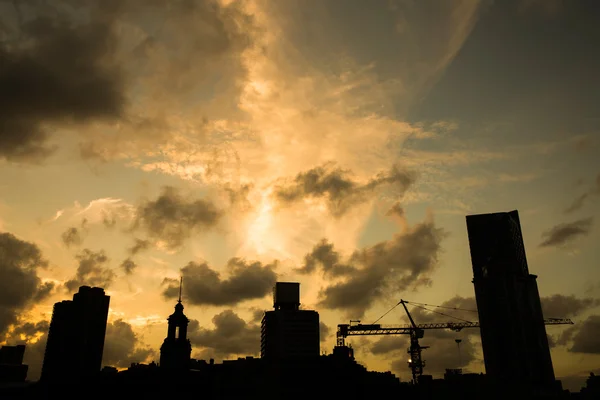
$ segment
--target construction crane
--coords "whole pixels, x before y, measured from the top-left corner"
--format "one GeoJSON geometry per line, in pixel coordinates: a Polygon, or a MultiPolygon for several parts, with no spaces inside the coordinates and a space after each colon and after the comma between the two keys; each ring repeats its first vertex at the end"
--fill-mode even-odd
{"type": "MultiPolygon", "coordinates": [[[[409,355],[408,365],[412,373],[413,383],[417,383],[417,377],[422,376],[425,362],[422,358],[422,350],[429,348],[429,346],[420,346],[419,339],[423,338],[425,330],[436,329],[447,329],[458,332],[465,328],[480,328],[479,322],[474,322],[463,320],[455,322],[416,324],[406,306],[406,304],[412,304],[417,305],[421,303],[411,303],[402,299],[395,306],[378,319],[379,320],[397,306],[402,304],[409,319],[411,325],[393,326],[383,326],[379,324],[360,324],[360,320],[352,320],[350,324],[339,324],[336,335],[337,339],[337,346],[346,346],[345,341],[346,337],[351,336],[394,335],[398,335],[405,334],[410,335],[410,346],[407,351],[409,355]]],[[[543,320],[545,325],[553,325],[574,324],[570,319],[548,318],[543,320]]],[[[460,310],[457,307],[452,309],[460,310]]],[[[463,310],[473,312],[473,310],[463,310]]],[[[438,314],[447,315],[442,313],[438,314]]]]}

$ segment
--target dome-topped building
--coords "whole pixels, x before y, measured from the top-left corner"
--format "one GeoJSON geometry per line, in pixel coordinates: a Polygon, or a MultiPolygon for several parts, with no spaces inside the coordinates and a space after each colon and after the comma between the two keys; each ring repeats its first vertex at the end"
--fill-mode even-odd
{"type": "Polygon", "coordinates": [[[178,302],[175,306],[175,312],[168,317],[168,333],[161,347],[160,363],[160,367],[171,369],[189,369],[191,354],[191,344],[187,336],[187,327],[190,321],[183,312],[184,307],[181,301],[181,295],[182,281],[180,281],[180,290],[178,302]]]}

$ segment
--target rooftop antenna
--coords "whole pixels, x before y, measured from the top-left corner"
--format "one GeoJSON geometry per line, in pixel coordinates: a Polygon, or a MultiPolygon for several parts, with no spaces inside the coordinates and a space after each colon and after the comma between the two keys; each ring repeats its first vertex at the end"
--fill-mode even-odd
{"type": "Polygon", "coordinates": [[[179,296],[178,303],[181,303],[182,289],[182,276],[180,277],[180,281],[179,296]]]}

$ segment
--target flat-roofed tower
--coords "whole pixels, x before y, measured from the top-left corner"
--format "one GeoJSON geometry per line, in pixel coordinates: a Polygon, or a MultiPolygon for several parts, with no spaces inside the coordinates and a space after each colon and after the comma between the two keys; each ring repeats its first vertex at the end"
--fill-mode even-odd
{"type": "Polygon", "coordinates": [[[469,215],[466,219],[474,279],[473,280],[478,310],[484,359],[487,375],[495,381],[548,387],[554,384],[555,379],[536,280],[537,276],[529,273],[518,212],[517,210],[509,212],[469,215]]]}
{"type": "Polygon", "coordinates": [[[109,307],[110,297],[105,294],[104,289],[96,287],[81,286],[78,293],[73,296],[73,300],[68,300],[55,303],[49,329],[42,369],[41,379],[47,380],[68,379],[92,375],[100,371],[101,367],[109,307]]]}

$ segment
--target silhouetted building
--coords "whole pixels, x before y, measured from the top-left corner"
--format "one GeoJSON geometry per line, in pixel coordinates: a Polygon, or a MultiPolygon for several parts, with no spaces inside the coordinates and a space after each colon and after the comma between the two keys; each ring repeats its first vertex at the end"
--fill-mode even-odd
{"type": "Polygon", "coordinates": [[[320,347],[319,316],[317,312],[312,310],[300,310],[299,291],[299,283],[277,282],[274,289],[274,310],[265,312],[261,325],[261,358],[273,360],[284,359],[314,357],[319,357],[320,347]]]}
{"type": "Polygon", "coordinates": [[[187,336],[187,329],[189,320],[183,312],[184,307],[181,301],[181,285],[180,287],[180,296],[175,308],[175,312],[168,317],[168,333],[160,349],[161,353],[160,358],[160,368],[169,369],[186,370],[190,368],[191,352],[191,344],[187,336]]]}
{"type": "Polygon", "coordinates": [[[41,376],[41,380],[71,379],[80,376],[88,376],[99,372],[101,368],[110,297],[105,294],[104,289],[96,287],[81,286],[71,301],[63,301],[55,304],[49,330],[41,376]]]}
{"type": "Polygon", "coordinates": [[[354,352],[353,348],[345,345],[336,345],[333,349],[332,356],[336,357],[339,359],[347,359],[353,361],[355,360],[354,356],[354,352]]]}
{"type": "Polygon", "coordinates": [[[28,365],[23,364],[23,359],[26,346],[24,345],[18,345],[14,346],[2,346],[0,349],[0,382],[4,383],[11,382],[24,382],[26,378],[28,369],[28,365]]]}
{"type": "Polygon", "coordinates": [[[600,398],[600,376],[596,376],[594,373],[590,373],[590,374],[586,381],[586,385],[580,390],[581,398],[586,399],[596,399],[600,398]]]}
{"type": "Polygon", "coordinates": [[[532,385],[538,387],[554,387],[555,379],[535,275],[529,274],[518,212],[513,212],[473,215],[466,218],[474,278],[474,284],[480,324],[482,345],[487,375],[493,382],[532,385]]]}

